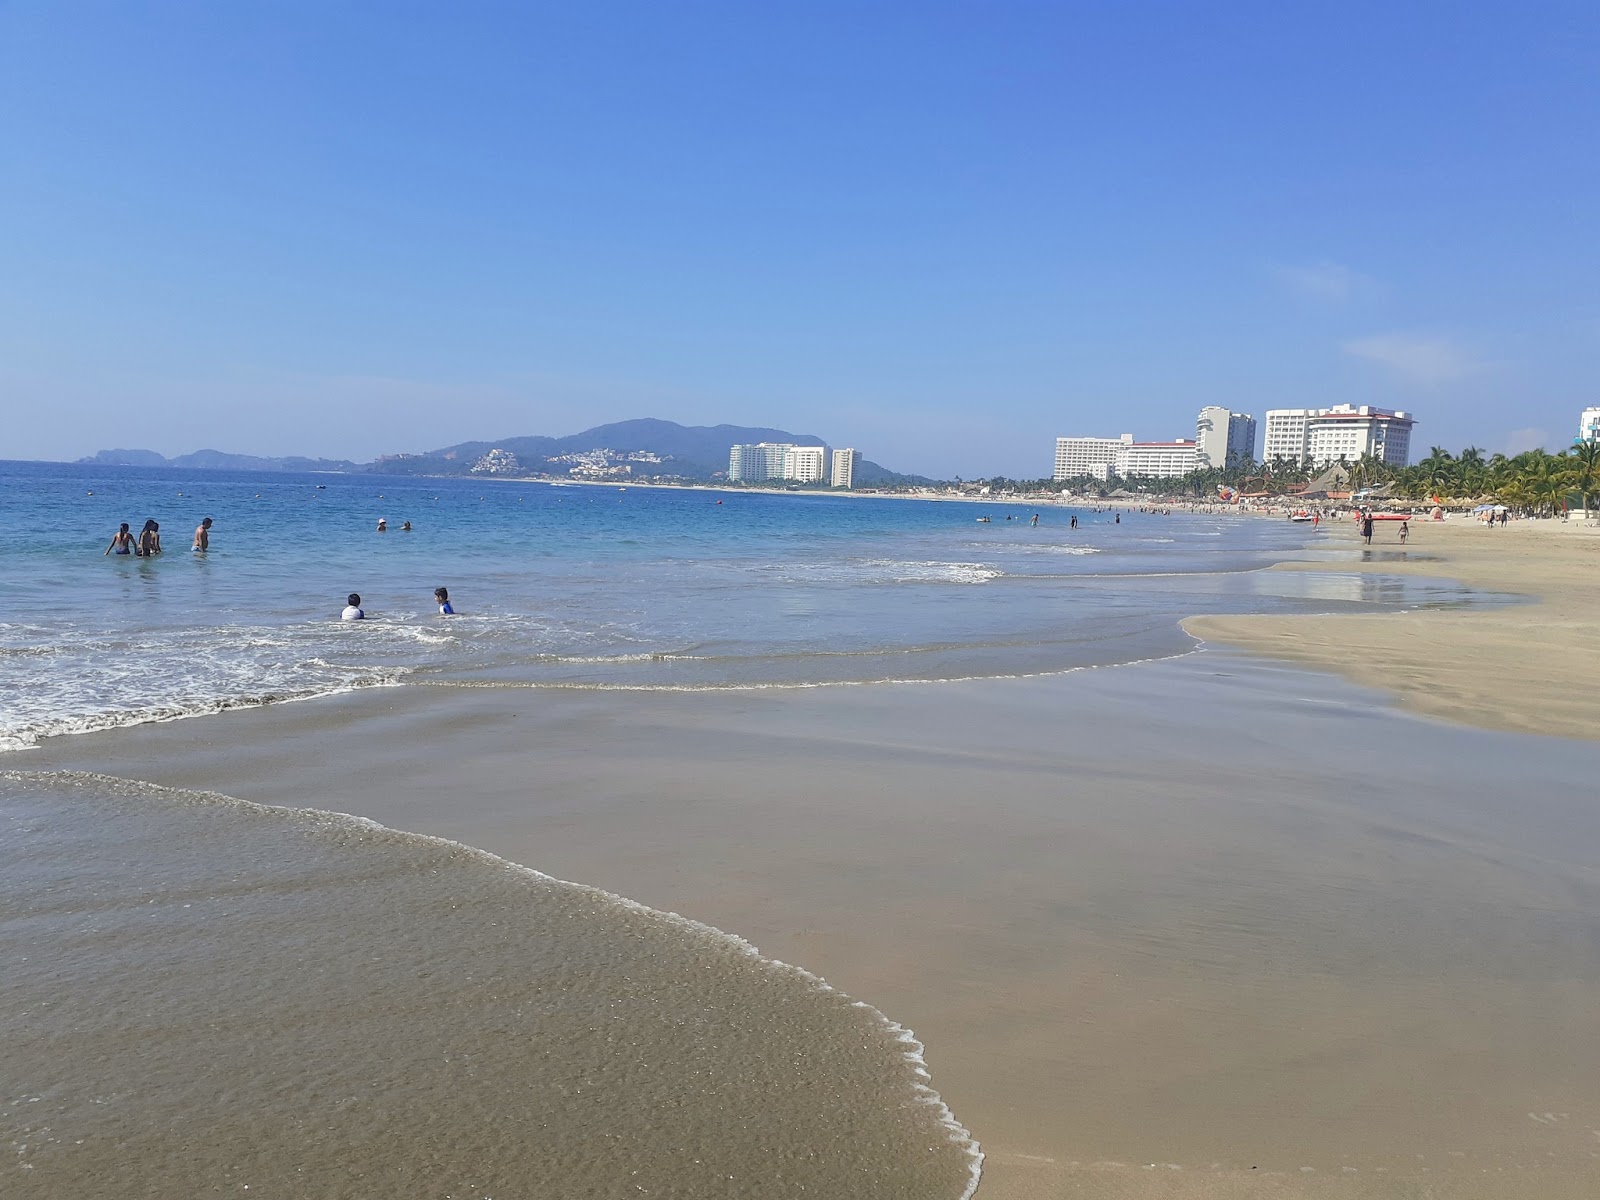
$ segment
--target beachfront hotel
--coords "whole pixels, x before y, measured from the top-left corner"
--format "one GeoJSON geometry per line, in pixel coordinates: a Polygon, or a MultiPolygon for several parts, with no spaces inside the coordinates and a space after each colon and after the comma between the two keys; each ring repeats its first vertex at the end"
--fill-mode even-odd
{"type": "Polygon", "coordinates": [[[828,450],[826,446],[800,446],[792,444],[761,443],[733,445],[730,450],[728,481],[756,482],[773,480],[806,483],[822,483],[828,474],[828,450]]]}
{"type": "Polygon", "coordinates": [[[1103,480],[1115,469],[1119,453],[1134,442],[1132,433],[1116,438],[1084,437],[1058,437],[1055,444],[1054,479],[1058,481],[1085,476],[1090,476],[1103,480]]]}
{"type": "Polygon", "coordinates": [[[861,460],[861,453],[853,448],[835,449],[832,453],[830,483],[833,488],[853,489],[854,476],[861,460]]]}
{"type": "Polygon", "coordinates": [[[1583,410],[1580,420],[1578,435],[1576,441],[1583,443],[1591,443],[1600,442],[1600,407],[1590,407],[1583,410]]]}
{"type": "Polygon", "coordinates": [[[1341,461],[1354,462],[1368,455],[1387,465],[1401,467],[1408,465],[1410,436],[1416,420],[1408,412],[1345,404],[1321,409],[1282,409],[1266,411],[1262,458],[1270,462],[1281,458],[1297,462],[1309,459],[1313,464],[1324,465],[1341,461]]]}
{"type": "Polygon", "coordinates": [[[1178,477],[1197,469],[1197,442],[1183,439],[1164,442],[1136,442],[1132,434],[1124,434],[1117,438],[1065,437],[1056,439],[1054,479],[1058,481],[1087,476],[1104,481],[1114,475],[1121,477],[1178,477]]]}
{"type": "Polygon", "coordinates": [[[1243,463],[1254,463],[1257,422],[1252,415],[1234,412],[1222,406],[1207,406],[1200,410],[1197,421],[1197,460],[1199,468],[1223,468],[1243,463]]]}
{"type": "Polygon", "coordinates": [[[1174,478],[1191,473],[1198,468],[1198,449],[1195,441],[1179,439],[1171,442],[1134,442],[1126,445],[1118,456],[1115,466],[1116,474],[1123,478],[1134,477],[1174,478]]]}

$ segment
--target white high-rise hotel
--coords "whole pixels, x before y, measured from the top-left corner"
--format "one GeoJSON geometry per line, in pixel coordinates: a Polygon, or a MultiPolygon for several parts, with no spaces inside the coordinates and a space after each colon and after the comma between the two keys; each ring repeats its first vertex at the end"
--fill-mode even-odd
{"type": "Polygon", "coordinates": [[[728,481],[747,481],[783,480],[804,483],[820,483],[828,479],[829,455],[827,446],[800,446],[792,444],[761,443],[733,445],[730,450],[728,481]]]}
{"type": "Polygon", "coordinates": [[[1580,420],[1580,426],[1577,441],[1592,443],[1600,441],[1600,407],[1590,407],[1583,410],[1580,420]]]}
{"type": "Polygon", "coordinates": [[[1408,464],[1410,435],[1416,420],[1409,413],[1366,406],[1337,405],[1329,408],[1267,410],[1262,456],[1268,463],[1281,458],[1298,463],[1308,459],[1318,467],[1341,461],[1353,463],[1368,455],[1387,465],[1401,467],[1408,464]]]}
{"type": "Polygon", "coordinates": [[[831,486],[838,488],[853,489],[854,475],[861,461],[860,452],[852,448],[834,449],[832,456],[831,486]]]}
{"type": "Polygon", "coordinates": [[[1208,406],[1201,409],[1197,421],[1197,460],[1200,468],[1222,468],[1254,461],[1257,422],[1252,415],[1233,412],[1222,406],[1208,406]]]}

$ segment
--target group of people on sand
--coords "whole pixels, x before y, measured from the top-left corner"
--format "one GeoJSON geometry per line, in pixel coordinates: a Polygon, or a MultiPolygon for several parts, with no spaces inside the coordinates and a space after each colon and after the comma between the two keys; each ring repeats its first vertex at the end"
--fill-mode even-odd
{"type": "MultiPolygon", "coordinates": [[[[366,615],[362,607],[362,597],[357,593],[352,592],[347,597],[347,603],[340,615],[341,621],[353,621],[366,619],[366,615]]],[[[433,595],[440,615],[455,615],[455,611],[449,597],[447,587],[435,587],[433,595]]]]}
{"type": "MultiPolygon", "coordinates": [[[[153,557],[162,553],[159,523],[153,519],[147,519],[138,536],[131,533],[129,523],[122,523],[104,552],[104,557],[113,554],[153,557]]],[[[212,518],[207,515],[195,529],[192,549],[196,552],[205,552],[209,547],[209,532],[214,522],[212,518]]]]}

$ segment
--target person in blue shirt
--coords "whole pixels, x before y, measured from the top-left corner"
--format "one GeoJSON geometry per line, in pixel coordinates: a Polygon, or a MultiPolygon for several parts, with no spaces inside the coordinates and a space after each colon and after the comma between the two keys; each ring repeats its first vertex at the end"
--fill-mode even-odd
{"type": "Polygon", "coordinates": [[[447,588],[441,586],[434,589],[434,596],[440,615],[454,615],[455,611],[449,600],[447,588]]]}

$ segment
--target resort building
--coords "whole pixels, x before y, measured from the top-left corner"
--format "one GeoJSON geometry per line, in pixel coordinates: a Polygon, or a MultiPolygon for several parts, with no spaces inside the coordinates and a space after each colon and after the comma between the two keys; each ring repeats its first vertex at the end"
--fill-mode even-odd
{"type": "Polygon", "coordinates": [[[1115,464],[1116,475],[1123,477],[1156,477],[1167,478],[1185,475],[1198,469],[1198,449],[1195,441],[1181,439],[1173,442],[1130,442],[1122,447],[1115,464]]]}
{"type": "Polygon", "coordinates": [[[1584,409],[1581,417],[1577,441],[1581,442],[1594,443],[1600,440],[1600,407],[1590,407],[1584,409]]]}
{"type": "Polygon", "coordinates": [[[860,452],[852,448],[835,449],[832,454],[830,483],[832,487],[849,489],[853,488],[855,472],[861,461],[860,452]]]}
{"type": "Polygon", "coordinates": [[[827,448],[823,446],[790,446],[784,451],[781,479],[803,483],[821,483],[827,476],[827,448]]]}
{"type": "Polygon", "coordinates": [[[1257,423],[1253,416],[1234,412],[1222,406],[1208,406],[1200,410],[1197,421],[1197,459],[1200,468],[1222,468],[1242,463],[1254,462],[1257,423]]]}
{"type": "Polygon", "coordinates": [[[1119,438],[1077,437],[1060,437],[1056,439],[1053,478],[1058,481],[1085,476],[1090,476],[1103,480],[1116,468],[1118,455],[1135,441],[1132,434],[1124,434],[1119,438]]]}
{"type": "Polygon", "coordinates": [[[1319,466],[1341,461],[1354,462],[1368,455],[1390,466],[1402,467],[1408,464],[1410,436],[1415,420],[1409,413],[1368,406],[1337,405],[1330,408],[1267,410],[1262,455],[1267,462],[1280,458],[1298,462],[1307,459],[1319,466]]]}
{"type": "Polygon", "coordinates": [[[728,481],[757,482],[773,480],[818,483],[826,479],[828,452],[826,446],[800,446],[776,443],[733,445],[730,450],[728,481]]]}

